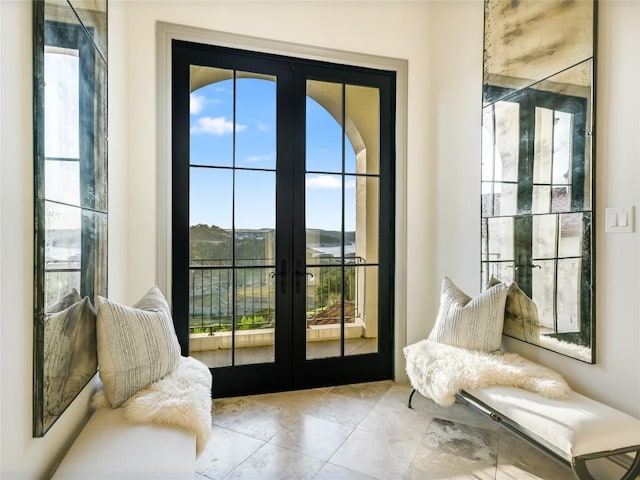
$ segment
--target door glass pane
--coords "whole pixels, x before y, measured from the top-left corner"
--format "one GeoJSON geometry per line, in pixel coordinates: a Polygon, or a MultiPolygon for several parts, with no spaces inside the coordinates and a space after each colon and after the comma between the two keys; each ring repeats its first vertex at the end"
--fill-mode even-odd
{"type": "Polygon", "coordinates": [[[274,361],[275,294],[273,274],[275,265],[276,89],[275,77],[258,74],[191,65],[190,194],[190,352],[210,366],[226,366],[274,361]]]}
{"type": "Polygon", "coordinates": [[[345,263],[352,263],[365,262],[370,264],[378,262],[379,214],[379,178],[368,176],[347,176],[345,178],[345,228],[347,235],[345,235],[345,263]]]}
{"type": "MultiPolygon", "coordinates": [[[[317,174],[306,174],[306,203],[305,207],[307,262],[311,264],[326,263],[334,263],[343,257],[342,246],[343,241],[342,230],[342,205],[343,175],[317,174]]],[[[354,238],[352,231],[349,235],[344,235],[349,239],[354,238]]]]}
{"type": "Polygon", "coordinates": [[[342,129],[342,84],[307,80],[307,92],[314,100],[307,100],[307,149],[305,203],[307,261],[307,299],[306,358],[311,359],[377,352],[378,267],[379,211],[380,181],[379,177],[380,109],[378,88],[344,85],[345,121],[342,129]],[[327,114],[315,108],[313,101],[320,103],[327,114]]]}
{"type": "Polygon", "coordinates": [[[232,170],[215,168],[190,167],[190,266],[230,266],[232,261],[232,239],[231,230],[232,226],[233,176],[232,170]]]}
{"type": "Polygon", "coordinates": [[[235,313],[235,330],[234,337],[235,365],[275,362],[275,282],[272,274],[273,268],[253,268],[236,268],[235,313]]]}
{"type": "Polygon", "coordinates": [[[334,357],[341,355],[342,324],[343,315],[342,290],[343,281],[342,276],[342,268],[339,264],[335,266],[307,267],[306,294],[306,318],[307,325],[306,332],[306,359],[334,357]]]}
{"type": "Polygon", "coordinates": [[[343,172],[343,131],[342,127],[343,109],[343,84],[311,80],[307,80],[306,117],[306,170],[320,172],[343,172]]]}
{"type": "Polygon", "coordinates": [[[378,266],[369,266],[357,265],[345,267],[345,294],[344,298],[345,322],[345,355],[355,355],[378,352],[378,266]]]}
{"type": "MultiPolygon", "coordinates": [[[[191,87],[190,104],[190,164],[198,165],[233,166],[234,116],[234,72],[230,70],[194,65],[190,65],[190,83],[191,87]]],[[[235,131],[241,131],[247,126],[243,125],[236,125],[235,131]]]]}
{"type": "Polygon", "coordinates": [[[261,265],[275,265],[275,192],[276,176],[275,172],[236,170],[235,179],[235,247],[236,265],[242,266],[261,265]]]}
{"type": "Polygon", "coordinates": [[[345,134],[347,138],[345,145],[352,148],[346,148],[345,163],[345,173],[375,174],[379,173],[379,151],[380,121],[379,92],[378,88],[350,85],[345,85],[345,134]]]}
{"type": "Polygon", "coordinates": [[[232,270],[228,268],[212,268],[190,268],[189,277],[189,290],[190,294],[189,315],[189,323],[190,335],[189,346],[190,354],[196,357],[210,367],[232,366],[232,351],[231,347],[232,333],[232,270]]]}
{"type": "Polygon", "coordinates": [[[237,72],[236,89],[236,128],[237,132],[236,141],[235,166],[240,167],[267,169],[275,169],[276,159],[276,77],[263,75],[258,76],[247,72],[237,72]]]}

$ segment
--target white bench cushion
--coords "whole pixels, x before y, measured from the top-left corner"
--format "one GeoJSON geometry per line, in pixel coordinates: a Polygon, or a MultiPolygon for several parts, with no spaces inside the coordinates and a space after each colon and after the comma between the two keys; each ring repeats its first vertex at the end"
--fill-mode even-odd
{"type": "Polygon", "coordinates": [[[124,409],[101,408],[94,412],[66,455],[54,475],[53,479],[178,479],[194,480],[196,449],[196,434],[181,429],[153,424],[134,424],[124,419],[124,409]]]}
{"type": "Polygon", "coordinates": [[[640,445],[640,420],[575,392],[570,392],[567,398],[559,399],[552,399],[521,389],[513,387],[496,386],[487,388],[465,390],[471,395],[539,437],[550,443],[566,454],[568,458],[574,458],[585,454],[605,452],[627,447],[640,445]]]}

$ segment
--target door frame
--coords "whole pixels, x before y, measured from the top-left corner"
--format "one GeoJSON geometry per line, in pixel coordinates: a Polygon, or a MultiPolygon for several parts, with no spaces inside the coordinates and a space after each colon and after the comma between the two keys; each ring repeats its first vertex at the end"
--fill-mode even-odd
{"type": "Polygon", "coordinates": [[[172,179],[171,174],[172,151],[171,136],[171,71],[172,65],[171,50],[172,40],[179,40],[295,57],[392,71],[396,71],[395,168],[395,224],[394,235],[395,253],[393,298],[394,338],[393,379],[399,382],[407,381],[402,348],[408,344],[406,307],[407,289],[406,273],[407,269],[407,187],[407,121],[408,99],[408,60],[296,44],[163,22],[157,22],[156,27],[156,64],[157,68],[156,89],[157,109],[156,152],[157,162],[156,185],[156,283],[167,296],[172,291],[171,244],[172,179]]]}

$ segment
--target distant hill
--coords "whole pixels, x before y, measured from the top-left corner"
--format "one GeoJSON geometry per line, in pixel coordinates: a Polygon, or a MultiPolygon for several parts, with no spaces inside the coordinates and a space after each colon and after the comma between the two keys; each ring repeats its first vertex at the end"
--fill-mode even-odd
{"type": "MultiPolygon", "coordinates": [[[[315,246],[336,246],[342,244],[342,235],[340,231],[330,231],[318,229],[307,229],[307,238],[308,246],[312,247],[315,246]]],[[[345,232],[345,243],[355,243],[355,232],[351,231],[352,232],[345,232]]]]}
{"type": "MultiPolygon", "coordinates": [[[[190,227],[190,245],[192,261],[217,259],[218,260],[229,260],[232,256],[231,248],[232,244],[232,235],[230,230],[213,225],[198,224],[190,227]]],[[[261,259],[265,257],[265,240],[274,234],[274,229],[236,229],[236,254],[243,258],[261,259]]],[[[342,232],[317,229],[309,229],[307,233],[307,247],[337,246],[342,244],[342,232]]],[[[355,243],[355,232],[345,232],[345,244],[355,243]]]]}
{"type": "MultiPolygon", "coordinates": [[[[231,238],[231,231],[214,225],[199,224],[190,227],[190,237],[191,241],[223,242],[228,242],[231,238]]],[[[324,246],[340,245],[342,241],[341,231],[330,231],[319,229],[308,229],[307,236],[309,246],[319,245],[324,246]]],[[[236,234],[238,239],[247,240],[253,239],[260,240],[264,240],[266,236],[273,233],[273,229],[236,229],[236,234]]],[[[345,232],[345,243],[355,243],[355,232],[345,232]]]]}

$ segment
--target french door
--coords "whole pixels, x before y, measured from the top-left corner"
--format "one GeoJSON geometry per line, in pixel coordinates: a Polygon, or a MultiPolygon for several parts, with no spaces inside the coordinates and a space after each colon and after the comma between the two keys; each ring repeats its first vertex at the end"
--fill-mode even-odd
{"type": "Polygon", "coordinates": [[[175,325],[184,355],[195,356],[214,371],[216,397],[391,378],[393,370],[394,152],[395,73],[191,43],[174,40],[172,51],[172,292],[175,325]]]}

